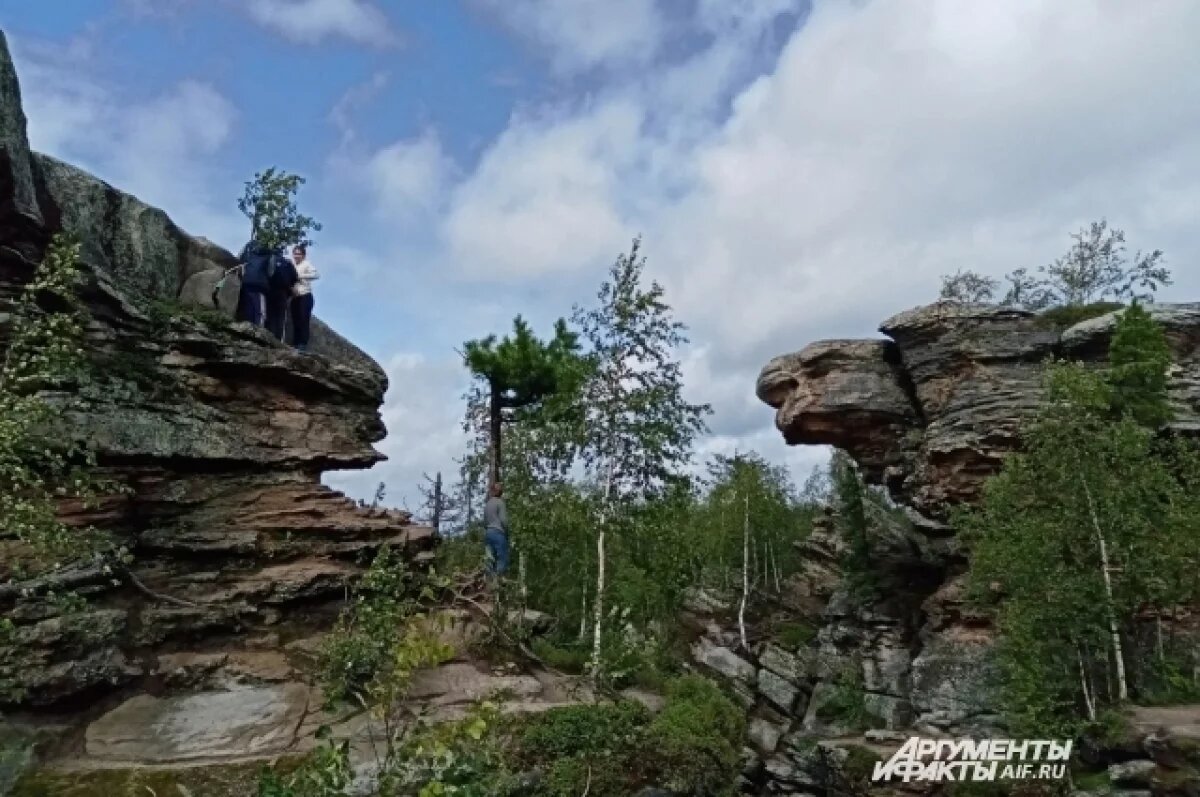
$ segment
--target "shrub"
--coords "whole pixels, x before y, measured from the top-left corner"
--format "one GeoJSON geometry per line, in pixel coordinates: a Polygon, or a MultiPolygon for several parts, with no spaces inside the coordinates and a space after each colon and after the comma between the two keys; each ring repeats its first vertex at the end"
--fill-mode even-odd
{"type": "Polygon", "coordinates": [[[686,676],[672,683],[664,710],[650,723],[644,748],[655,771],[653,777],[656,784],[683,794],[717,795],[732,794],[741,767],[740,756],[745,728],[744,713],[709,680],[696,676],[686,676]]]}

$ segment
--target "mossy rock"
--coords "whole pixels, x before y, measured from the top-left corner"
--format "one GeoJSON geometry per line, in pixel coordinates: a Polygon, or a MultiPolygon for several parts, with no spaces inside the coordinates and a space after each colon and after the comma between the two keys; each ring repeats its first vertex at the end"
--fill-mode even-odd
{"type": "Polygon", "coordinates": [[[1083,321],[1098,317],[1123,308],[1123,304],[1112,302],[1095,302],[1090,304],[1078,305],[1069,305],[1051,308],[1042,312],[1036,316],[1035,323],[1038,327],[1056,329],[1066,329],[1083,321]]]}

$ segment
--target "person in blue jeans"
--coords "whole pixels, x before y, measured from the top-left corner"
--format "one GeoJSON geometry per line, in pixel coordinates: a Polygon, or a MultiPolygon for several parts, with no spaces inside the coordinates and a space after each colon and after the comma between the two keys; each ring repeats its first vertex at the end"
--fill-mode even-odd
{"type": "Polygon", "coordinates": [[[503,485],[497,481],[492,486],[484,510],[485,531],[484,538],[487,560],[488,575],[495,579],[502,575],[507,570],[509,560],[508,519],[506,506],[503,496],[503,485]]]}

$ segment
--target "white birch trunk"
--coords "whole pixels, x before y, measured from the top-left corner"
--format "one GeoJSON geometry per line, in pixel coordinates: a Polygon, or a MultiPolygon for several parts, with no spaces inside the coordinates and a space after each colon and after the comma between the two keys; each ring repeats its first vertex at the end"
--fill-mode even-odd
{"type": "Polygon", "coordinates": [[[1096,713],[1095,704],[1091,694],[1083,655],[1081,650],[1077,645],[1077,654],[1079,665],[1082,691],[1089,720],[1096,721],[1096,713]]]}
{"type": "Polygon", "coordinates": [[[594,683],[600,678],[601,659],[602,629],[606,566],[605,547],[606,527],[608,520],[615,463],[610,459],[607,475],[597,538],[597,574],[593,618],[593,646],[591,668],[591,676],[594,683]]]}
{"type": "Polygon", "coordinates": [[[1116,616],[1107,543],[1102,531],[1096,511],[1092,495],[1086,479],[1082,479],[1092,524],[1098,544],[1101,558],[1102,572],[1107,601],[1107,613],[1117,681],[1118,700],[1123,703],[1128,701],[1128,690],[1122,644],[1116,616]]]}
{"type": "Polygon", "coordinates": [[[750,544],[750,534],[749,513],[748,509],[749,497],[744,495],[743,551],[743,565],[742,570],[743,576],[742,593],[738,615],[738,624],[741,644],[744,651],[749,649],[747,639],[745,624],[745,611],[749,590],[750,544]]]}

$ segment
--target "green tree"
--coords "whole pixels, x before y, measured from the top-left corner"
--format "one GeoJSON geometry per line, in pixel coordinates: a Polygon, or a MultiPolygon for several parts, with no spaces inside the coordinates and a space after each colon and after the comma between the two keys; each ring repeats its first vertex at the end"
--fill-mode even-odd
{"type": "MultiPolygon", "coordinates": [[[[1005,276],[1009,287],[1000,304],[1034,310],[1044,310],[1057,307],[1080,307],[1107,300],[1117,302],[1150,300],[1159,287],[1171,284],[1170,271],[1162,263],[1163,253],[1158,250],[1145,254],[1138,251],[1130,261],[1125,245],[1125,232],[1109,227],[1106,220],[1099,220],[1071,235],[1073,244],[1066,254],[1032,273],[1026,268],[1018,268],[1005,276]]],[[[1000,284],[996,279],[968,270],[962,270],[942,277],[941,298],[964,302],[991,302],[1000,284]]]]}
{"type": "Polygon", "coordinates": [[[731,456],[717,456],[709,465],[709,491],[705,499],[705,510],[710,520],[709,528],[715,527],[715,533],[705,535],[707,540],[693,538],[693,544],[703,558],[699,565],[710,574],[720,562],[726,571],[741,568],[741,600],[739,604],[739,624],[743,645],[747,647],[744,616],[752,591],[763,585],[780,592],[789,553],[811,527],[801,512],[791,480],[784,469],[769,464],[760,455],[750,452],[731,456]],[[694,545],[705,541],[708,545],[694,545]]]}
{"type": "Polygon", "coordinates": [[[978,599],[1002,598],[998,608],[1002,686],[1017,730],[1061,733],[1078,731],[1083,717],[1094,721],[1105,704],[1120,704],[1138,691],[1130,673],[1138,653],[1137,618],[1196,599],[1200,554],[1192,536],[1200,518],[1199,466],[1195,446],[1184,442],[1165,442],[1139,420],[1140,410],[1161,400],[1160,376],[1144,373],[1152,362],[1164,373],[1160,338],[1149,332],[1137,311],[1124,320],[1114,341],[1110,370],[1096,373],[1076,364],[1054,364],[1048,368],[1046,402],[1035,422],[1025,431],[1023,452],[1007,460],[1000,474],[987,483],[980,506],[964,511],[957,521],[971,548],[973,590],[978,599]],[[1136,379],[1129,379],[1131,362],[1140,370],[1136,379]]]}
{"type": "Polygon", "coordinates": [[[296,195],[300,187],[306,182],[304,178],[271,168],[255,174],[254,179],[246,182],[243,196],[238,201],[239,210],[251,221],[253,239],[263,245],[273,249],[295,244],[312,245],[308,234],[322,230],[321,224],[311,217],[299,213],[296,202],[296,195]]]}
{"type": "Polygon", "coordinates": [[[1112,392],[1111,400],[1114,410],[1121,415],[1128,415],[1140,424],[1157,429],[1170,419],[1171,411],[1167,393],[1167,372],[1170,365],[1170,349],[1163,330],[1140,304],[1136,302],[1121,314],[1117,322],[1110,348],[1110,372],[1109,381],[1112,392]]]}
{"type": "MultiPolygon", "coordinates": [[[[500,481],[503,455],[502,435],[505,422],[513,419],[517,410],[530,410],[555,395],[567,392],[582,379],[585,372],[585,361],[580,358],[578,338],[561,318],[556,324],[553,338],[544,342],[538,339],[521,316],[514,318],[512,335],[498,341],[495,335],[466,342],[463,353],[464,363],[474,376],[483,383],[488,434],[489,460],[489,484],[500,481]]],[[[477,399],[469,403],[479,408],[484,403],[477,399]]]]}
{"type": "Polygon", "coordinates": [[[684,326],[674,319],[658,282],[643,286],[644,257],[640,257],[640,239],[634,239],[630,253],[617,258],[598,294],[598,305],[590,310],[576,309],[575,318],[588,345],[594,368],[582,391],[586,441],[582,449],[584,465],[598,490],[599,508],[596,524],[596,588],[593,601],[593,677],[600,676],[606,578],[605,546],[610,529],[621,523],[620,511],[667,489],[689,460],[696,437],[705,430],[710,406],[690,403],[683,396],[682,376],[676,350],[687,342],[684,326]]]}
{"type": "Polygon", "coordinates": [[[836,512],[838,529],[848,544],[848,555],[843,565],[850,579],[852,587],[857,591],[869,588],[871,575],[871,556],[869,532],[867,488],[853,460],[843,452],[837,450],[831,459],[830,468],[831,494],[836,512]]]}

